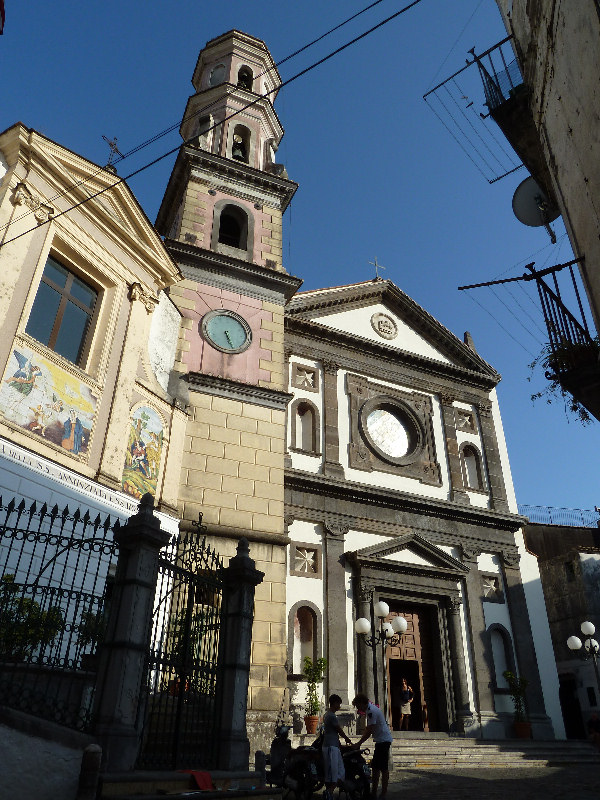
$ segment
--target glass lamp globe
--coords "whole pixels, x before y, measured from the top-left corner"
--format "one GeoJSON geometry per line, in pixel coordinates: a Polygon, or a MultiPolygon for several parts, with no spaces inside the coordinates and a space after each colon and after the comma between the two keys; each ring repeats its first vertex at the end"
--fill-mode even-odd
{"type": "Polygon", "coordinates": [[[588,638],[585,643],[585,648],[588,653],[598,653],[600,648],[598,641],[592,638],[588,638]]]}
{"type": "Polygon", "coordinates": [[[584,621],[580,626],[582,633],[586,636],[592,636],[595,632],[595,627],[592,623],[588,621],[584,621]]]}
{"type": "Polygon", "coordinates": [[[407,631],[408,624],[405,618],[400,616],[397,616],[392,619],[391,625],[395,633],[403,633],[407,631]]]}
{"type": "Polygon", "coordinates": [[[371,630],[371,624],[369,620],[365,618],[358,618],[355,623],[355,630],[357,634],[368,634],[371,630]]]}
{"type": "Polygon", "coordinates": [[[394,630],[392,624],[388,622],[387,622],[383,624],[383,631],[386,638],[390,638],[394,636],[394,630]]]}
{"type": "Polygon", "coordinates": [[[374,612],[376,616],[380,618],[384,618],[388,616],[389,612],[389,605],[383,601],[380,601],[375,604],[374,608],[374,612]]]}
{"type": "Polygon", "coordinates": [[[574,636],[570,636],[567,640],[567,645],[572,651],[581,649],[582,645],[581,641],[578,637],[574,636]]]}

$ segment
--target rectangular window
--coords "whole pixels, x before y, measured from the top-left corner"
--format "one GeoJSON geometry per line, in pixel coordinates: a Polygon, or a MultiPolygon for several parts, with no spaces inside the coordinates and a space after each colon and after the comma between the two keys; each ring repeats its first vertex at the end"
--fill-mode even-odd
{"type": "Polygon", "coordinates": [[[26,333],[75,364],[79,364],[82,358],[87,336],[98,296],[98,292],[53,258],[48,257],[26,328],[26,333]]]}

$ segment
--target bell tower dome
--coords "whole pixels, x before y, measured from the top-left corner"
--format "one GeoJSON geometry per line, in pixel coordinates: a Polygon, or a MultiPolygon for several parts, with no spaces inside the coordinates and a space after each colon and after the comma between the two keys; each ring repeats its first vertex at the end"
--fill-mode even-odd
{"type": "Polygon", "coordinates": [[[281,271],[282,267],[281,217],[298,186],[288,178],[284,165],[276,163],[276,152],[284,132],[273,105],[281,79],[270,54],[263,41],[235,30],[209,41],[200,54],[191,80],[196,93],[189,98],[180,129],[184,143],[157,218],[159,232],[172,239],[281,271]],[[206,195],[198,202],[198,189],[206,186],[206,195]]]}

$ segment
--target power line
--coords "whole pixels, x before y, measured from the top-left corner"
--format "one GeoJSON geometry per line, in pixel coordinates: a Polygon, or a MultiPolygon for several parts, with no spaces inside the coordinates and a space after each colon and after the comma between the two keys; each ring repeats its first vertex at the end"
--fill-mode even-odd
{"type": "MultiPolygon", "coordinates": [[[[222,98],[218,98],[205,106],[184,117],[176,123],[130,149],[125,154],[119,153],[121,157],[116,159],[114,163],[119,163],[134,154],[144,149],[170,133],[176,130],[189,119],[207,113],[215,105],[220,102],[222,98]]],[[[344,20],[310,42],[290,54],[274,64],[275,68],[288,61],[363,14],[380,4],[384,0],[377,0],[344,20]]],[[[53,202],[65,196],[75,189],[83,185],[101,173],[105,171],[106,167],[102,167],[85,178],[76,182],[66,189],[49,198],[47,202],[53,202]]],[[[0,228],[2,230],[28,216],[33,212],[27,211],[0,228]]],[[[261,77],[271,70],[267,70],[256,76],[255,80],[261,77]]],[[[275,90],[279,89],[284,84],[280,84],[275,90]]]]}
{"type": "MultiPolygon", "coordinates": [[[[422,2],[422,0],[414,0],[401,9],[361,34],[360,34],[283,82],[278,86],[258,96],[248,103],[207,129],[207,133],[213,130],[220,125],[259,103],[263,99],[268,97],[275,92],[293,82],[381,28],[409,10],[422,2]]],[[[54,215],[35,227],[22,232],[16,236],[3,242],[0,247],[13,242],[26,235],[38,229],[42,226],[80,207],[118,185],[136,176],[147,169],[179,151],[181,147],[192,142],[196,137],[194,136],[173,148],[125,176],[92,194],[87,198],[54,215]]]]}
{"type": "Polygon", "coordinates": [[[535,355],[528,350],[508,329],[503,326],[495,316],[476,299],[474,295],[470,294],[469,293],[469,297],[485,312],[489,315],[500,328],[522,348],[531,358],[535,358],[535,355]]]}

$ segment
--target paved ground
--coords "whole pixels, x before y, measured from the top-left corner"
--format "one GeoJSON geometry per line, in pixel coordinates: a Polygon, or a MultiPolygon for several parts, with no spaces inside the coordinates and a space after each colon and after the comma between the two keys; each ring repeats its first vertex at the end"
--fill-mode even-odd
{"type": "Polygon", "coordinates": [[[505,769],[493,768],[437,770],[413,770],[409,769],[394,773],[388,792],[388,800],[466,800],[600,800],[600,767],[585,765],[580,767],[556,767],[505,769]]]}

